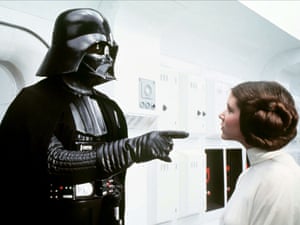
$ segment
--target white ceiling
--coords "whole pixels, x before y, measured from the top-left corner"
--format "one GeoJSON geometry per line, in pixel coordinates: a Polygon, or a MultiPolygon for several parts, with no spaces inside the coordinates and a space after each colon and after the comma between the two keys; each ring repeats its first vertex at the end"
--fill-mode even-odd
{"type": "MultiPolygon", "coordinates": [[[[294,36],[284,30],[276,25],[272,22],[238,1],[214,1],[139,1],[126,1],[120,5],[130,11],[135,12],[131,23],[134,27],[138,28],[142,27],[152,31],[160,32],[161,49],[161,53],[197,64],[211,65],[215,62],[214,66],[216,70],[225,71],[230,67],[229,73],[249,76],[249,74],[257,75],[261,74],[268,65],[278,56],[283,55],[286,57],[288,51],[300,48],[300,41],[294,36]],[[244,68],[238,68],[242,65],[248,72],[246,73],[244,68]]],[[[294,60],[290,60],[293,64],[282,65],[284,70],[294,74],[299,74],[300,68],[299,63],[294,60]]],[[[287,7],[277,8],[277,15],[285,15],[291,12],[287,7]]],[[[267,1],[270,9],[276,10],[272,6],[276,1],[267,1]]],[[[290,25],[293,18],[286,17],[285,22],[290,25]]]]}
{"type": "MultiPolygon", "coordinates": [[[[0,6],[37,16],[45,20],[53,21],[59,12],[66,8],[81,7],[89,7],[97,8],[107,16],[113,26],[118,13],[126,11],[126,18],[121,18],[127,21],[127,26],[133,29],[138,29],[145,32],[159,34],[161,46],[161,53],[173,57],[197,64],[214,65],[216,70],[225,71],[234,74],[243,74],[247,70],[249,74],[260,74],[270,63],[277,56],[289,51],[300,48],[300,42],[296,31],[300,26],[296,26],[295,20],[300,10],[300,1],[218,1],[214,0],[208,1],[201,0],[195,1],[182,0],[178,1],[150,1],[114,1],[100,0],[98,1],[0,1],[0,6]]],[[[282,68],[292,74],[300,74],[300,67],[299,61],[290,59],[291,63],[282,68]]]]}
{"type": "Polygon", "coordinates": [[[239,1],[243,4],[257,13],[285,31],[296,38],[300,39],[300,28],[299,24],[300,18],[300,1],[291,0],[263,1],[251,1],[239,1]]]}

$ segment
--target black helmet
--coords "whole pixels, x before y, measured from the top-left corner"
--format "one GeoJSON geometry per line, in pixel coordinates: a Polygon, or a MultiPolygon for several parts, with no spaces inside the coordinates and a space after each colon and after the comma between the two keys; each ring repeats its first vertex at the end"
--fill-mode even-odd
{"type": "MultiPolygon", "coordinates": [[[[105,80],[103,82],[110,80],[115,79],[113,67],[117,53],[118,46],[114,40],[107,20],[96,10],[87,8],[80,8],[78,9],[72,9],[65,11],[58,16],[55,23],[52,39],[52,45],[49,49],[37,73],[37,76],[50,76],[62,74],[67,74],[77,72],[84,58],[87,57],[86,63],[82,63],[86,65],[89,63],[94,64],[93,59],[93,55],[89,49],[91,46],[96,45],[105,46],[109,48],[110,63],[105,63],[105,71],[95,69],[92,74],[100,77],[105,80]]],[[[89,69],[93,69],[94,65],[89,69]]]]}

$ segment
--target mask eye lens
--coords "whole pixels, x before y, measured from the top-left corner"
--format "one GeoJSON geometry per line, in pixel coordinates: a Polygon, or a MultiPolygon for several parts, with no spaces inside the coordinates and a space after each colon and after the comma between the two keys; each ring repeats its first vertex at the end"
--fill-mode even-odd
{"type": "Polygon", "coordinates": [[[104,53],[105,55],[109,55],[110,54],[109,50],[109,46],[105,46],[104,49],[104,53]]]}
{"type": "Polygon", "coordinates": [[[110,53],[109,46],[107,44],[103,43],[99,42],[101,43],[96,43],[94,49],[93,47],[93,51],[91,48],[91,53],[95,53],[101,55],[109,55],[110,53]]]}
{"type": "Polygon", "coordinates": [[[96,45],[96,50],[99,51],[100,49],[100,44],[98,42],[96,45]]]}
{"type": "Polygon", "coordinates": [[[104,48],[105,46],[99,43],[97,43],[96,46],[96,53],[101,54],[101,56],[104,52],[104,48]]]}

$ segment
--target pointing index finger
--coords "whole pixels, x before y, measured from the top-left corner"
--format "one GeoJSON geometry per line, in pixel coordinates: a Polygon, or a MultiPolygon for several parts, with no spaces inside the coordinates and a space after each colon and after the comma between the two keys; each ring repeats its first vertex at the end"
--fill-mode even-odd
{"type": "Polygon", "coordinates": [[[173,138],[185,138],[189,136],[189,133],[185,131],[179,131],[173,130],[175,131],[160,131],[160,134],[164,136],[167,136],[173,138]]]}

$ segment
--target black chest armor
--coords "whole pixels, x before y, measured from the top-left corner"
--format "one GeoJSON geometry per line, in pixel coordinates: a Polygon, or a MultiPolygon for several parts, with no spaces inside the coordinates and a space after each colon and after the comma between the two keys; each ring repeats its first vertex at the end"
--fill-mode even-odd
{"type": "Polygon", "coordinates": [[[94,99],[89,96],[75,96],[73,102],[70,103],[70,107],[71,113],[75,127],[74,126],[75,131],[71,131],[73,134],[73,139],[76,150],[85,151],[92,150],[100,143],[106,141],[104,136],[108,133],[106,124],[102,113],[100,108],[98,104],[94,99]]]}

